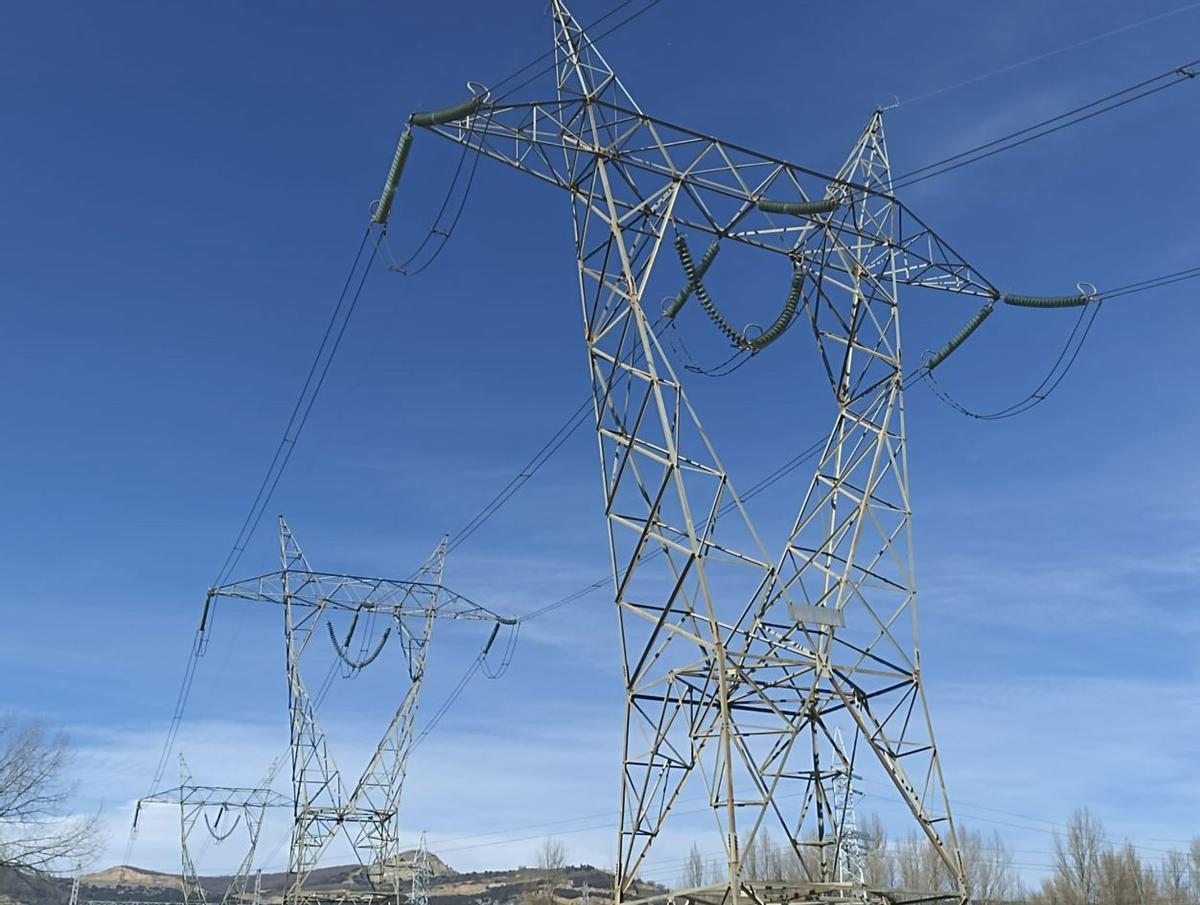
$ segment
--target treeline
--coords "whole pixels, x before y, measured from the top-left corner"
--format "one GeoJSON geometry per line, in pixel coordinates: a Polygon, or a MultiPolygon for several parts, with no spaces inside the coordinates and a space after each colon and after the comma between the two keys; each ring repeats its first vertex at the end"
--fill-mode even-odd
{"type": "MultiPolygon", "coordinates": [[[[1130,843],[1112,842],[1099,819],[1085,809],[1073,813],[1063,833],[1055,835],[1048,874],[1031,885],[1024,880],[1033,870],[1021,870],[1010,849],[997,832],[986,836],[970,829],[959,829],[960,846],[975,905],[1156,905],[1200,905],[1200,837],[1185,848],[1146,851],[1130,843]]],[[[861,862],[866,884],[872,888],[951,892],[955,884],[940,858],[922,834],[890,838],[878,817],[868,817],[860,828],[861,862]]],[[[799,858],[788,846],[775,843],[768,833],[761,832],[744,856],[745,876],[768,882],[800,881],[820,876],[817,849],[808,849],[799,858]]],[[[705,859],[694,845],[679,882],[684,888],[724,882],[727,868],[719,861],[705,859]]]]}

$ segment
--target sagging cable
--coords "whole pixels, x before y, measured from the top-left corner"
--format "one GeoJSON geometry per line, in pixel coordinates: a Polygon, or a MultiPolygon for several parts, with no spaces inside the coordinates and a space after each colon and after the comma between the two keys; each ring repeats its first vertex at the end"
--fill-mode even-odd
{"type": "Polygon", "coordinates": [[[381,653],[389,638],[392,626],[387,626],[377,646],[368,656],[360,660],[354,660],[350,658],[347,652],[350,642],[350,637],[348,636],[344,647],[337,639],[332,623],[327,621],[328,634],[332,645],[339,658],[353,671],[361,670],[376,660],[381,653]]]}
{"type": "Polygon", "coordinates": [[[978,311],[951,340],[935,353],[924,363],[924,367],[927,371],[931,371],[939,365],[963,344],[982,324],[992,313],[994,309],[994,302],[989,302],[978,311]]]}
{"type": "MultiPolygon", "coordinates": [[[[753,339],[744,331],[737,331],[722,315],[701,281],[703,274],[694,264],[685,237],[681,234],[676,236],[675,243],[678,255],[687,279],[684,290],[676,298],[685,301],[692,292],[696,294],[705,312],[721,332],[739,349],[757,352],[774,342],[788,329],[797,311],[804,278],[804,269],[794,265],[792,281],[784,306],[774,322],[753,339]]],[[[711,263],[717,252],[711,245],[702,260],[711,263]]],[[[667,316],[672,316],[670,307],[667,316]]]]}
{"type": "Polygon", "coordinates": [[[757,208],[766,213],[788,214],[795,216],[812,216],[820,214],[833,212],[840,206],[840,202],[834,198],[811,201],[789,202],[761,198],[756,201],[757,208]]]}
{"type": "Polygon", "coordinates": [[[235,819],[229,829],[222,834],[218,829],[221,817],[225,812],[224,807],[218,814],[216,822],[217,827],[210,821],[206,812],[204,818],[208,831],[215,842],[219,843],[224,841],[229,838],[240,824],[241,814],[235,819]]]}

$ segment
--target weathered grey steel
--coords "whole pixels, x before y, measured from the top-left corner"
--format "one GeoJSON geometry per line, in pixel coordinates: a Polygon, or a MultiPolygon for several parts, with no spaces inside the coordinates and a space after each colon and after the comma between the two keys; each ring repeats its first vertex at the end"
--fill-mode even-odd
{"type": "Polygon", "coordinates": [[[177,804],[180,810],[181,884],[184,905],[206,905],[207,898],[191,853],[191,839],[193,831],[202,818],[211,838],[218,843],[225,841],[241,827],[246,839],[246,853],[222,895],[220,905],[237,905],[245,901],[247,885],[253,866],[259,836],[267,807],[287,806],[287,799],[271,790],[268,782],[252,788],[195,785],[182,754],[179,759],[181,775],[179,787],[154,793],[139,800],[135,809],[134,824],[135,832],[142,807],[148,804],[177,804]]]}
{"type": "MultiPolygon", "coordinates": [[[[836,781],[854,768],[854,750],[869,750],[941,860],[946,874],[937,889],[887,895],[895,901],[967,901],[967,887],[922,685],[917,642],[897,289],[904,284],[995,300],[1001,293],[893,195],[881,115],[873,116],[841,169],[831,176],[645,114],[563,4],[554,0],[556,98],[522,103],[490,99],[453,121],[412,123],[568,192],[571,203],[626,683],[626,715],[615,895],[617,904],[637,899],[638,879],[689,778],[700,773],[724,843],[728,878],[715,887],[671,893],[670,901],[718,902],[855,899],[855,884],[837,881],[845,856],[836,781]],[[696,234],[784,257],[803,278],[803,308],[832,389],[833,417],[827,446],[781,551],[772,554],[757,533],[682,386],[646,303],[661,248],[671,234],[696,234]],[[744,855],[768,823],[783,831],[804,882],[780,886],[746,874],[744,855]]],[[[693,288],[672,265],[672,316],[693,288]]]]}
{"type": "Polygon", "coordinates": [[[217,598],[233,598],[282,606],[284,616],[290,723],[294,821],[289,856],[289,877],[284,902],[387,901],[401,905],[398,816],[403,783],[414,739],[413,726],[435,619],[470,620],[510,626],[515,620],[499,616],[442,586],[447,544],[445,538],[410,581],[321,572],[312,569],[282,516],[279,521],[282,570],[209,590],[204,619],[217,598]],[[356,673],[381,657],[387,646],[399,647],[408,675],[408,687],[362,773],[351,786],[337,767],[317,715],[320,693],[313,695],[304,681],[302,663],[314,631],[326,634],[347,674],[356,673]],[[305,892],[306,881],[328,847],[341,834],[367,871],[372,893],[317,894],[305,892]],[[356,654],[352,650],[359,622],[380,616],[385,624],[377,642],[365,631],[356,654]],[[340,632],[332,624],[337,617],[346,624],[340,632]]]}

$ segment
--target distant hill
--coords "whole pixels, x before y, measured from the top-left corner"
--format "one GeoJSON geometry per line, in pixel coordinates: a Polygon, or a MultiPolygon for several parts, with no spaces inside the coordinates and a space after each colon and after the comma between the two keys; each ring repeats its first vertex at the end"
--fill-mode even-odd
{"type": "Polygon", "coordinates": [[[178,889],[179,875],[149,870],[128,865],[120,865],[97,872],[81,876],[81,886],[98,887],[121,885],[135,887],[156,887],[173,886],[178,889]]]}
{"type": "MultiPolygon", "coordinates": [[[[545,875],[537,869],[519,868],[514,870],[459,873],[431,852],[430,857],[434,875],[430,887],[430,905],[517,905],[536,896],[545,904],[545,875]]],[[[130,866],[117,866],[82,876],[78,905],[91,901],[177,904],[181,902],[179,875],[130,866]]],[[[41,875],[28,879],[0,869],[0,905],[67,905],[72,880],[41,875]]],[[[611,898],[612,874],[587,865],[564,868],[554,880],[554,899],[562,905],[581,899],[585,887],[594,905],[606,905],[611,898]]],[[[369,891],[365,868],[360,865],[337,865],[314,870],[306,891],[331,894],[369,891]]],[[[287,879],[286,873],[271,873],[262,876],[263,905],[279,905],[287,879]]],[[[209,902],[218,902],[229,885],[229,876],[206,876],[200,878],[209,902]]],[[[402,885],[411,881],[412,869],[402,865],[399,870],[402,885]]],[[[402,857],[408,862],[416,852],[405,852],[402,857]]],[[[645,892],[662,889],[650,884],[645,892]]]]}

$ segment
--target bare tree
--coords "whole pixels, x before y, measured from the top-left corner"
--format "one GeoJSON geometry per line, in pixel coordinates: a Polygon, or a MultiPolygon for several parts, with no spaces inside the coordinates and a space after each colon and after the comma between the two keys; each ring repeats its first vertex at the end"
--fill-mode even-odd
{"type": "Polygon", "coordinates": [[[1177,850],[1170,850],[1163,860],[1161,872],[1160,894],[1162,901],[1168,905],[1184,905],[1192,900],[1191,873],[1188,856],[1177,850]]]}
{"type": "Polygon", "coordinates": [[[938,851],[923,834],[914,833],[897,842],[895,849],[896,872],[900,887],[907,890],[917,890],[925,892],[947,892],[954,888],[954,880],[938,851]]]}
{"type": "Polygon", "coordinates": [[[1098,899],[1101,905],[1152,905],[1158,901],[1157,887],[1152,870],[1143,865],[1133,846],[1128,843],[1119,849],[1112,849],[1101,852],[1099,862],[1099,880],[1098,899]]]}
{"type": "Polygon", "coordinates": [[[547,837],[538,848],[536,855],[537,868],[541,874],[542,890],[537,899],[546,905],[552,905],[555,901],[555,889],[563,878],[567,864],[567,857],[565,845],[558,839],[551,837],[547,837]]]}
{"type": "Polygon", "coordinates": [[[1042,891],[1039,899],[1047,905],[1098,905],[1100,889],[1100,864],[1104,835],[1102,823],[1085,808],[1076,810],[1068,822],[1065,837],[1055,837],[1055,861],[1052,876],[1042,881],[1042,891]]]}
{"type": "Polygon", "coordinates": [[[704,886],[706,871],[703,857],[697,845],[694,841],[693,843],[684,868],[681,884],[683,888],[695,888],[704,886]]]}
{"type": "Polygon", "coordinates": [[[710,885],[718,885],[726,882],[728,875],[728,865],[717,858],[713,858],[709,864],[707,874],[707,883],[710,885]]]}
{"type": "Polygon", "coordinates": [[[547,837],[537,851],[537,866],[539,870],[549,873],[560,873],[567,865],[567,858],[565,846],[561,841],[553,837],[547,837]]]}
{"type": "Polygon", "coordinates": [[[876,888],[888,889],[897,887],[896,862],[888,848],[888,836],[881,819],[877,814],[870,814],[866,819],[860,821],[860,837],[864,855],[864,874],[867,885],[876,888]]]}
{"type": "Polygon", "coordinates": [[[95,854],[99,841],[96,817],[78,818],[67,814],[68,801],[75,790],[64,777],[70,762],[69,742],[64,734],[50,735],[42,725],[35,723],[20,724],[10,719],[0,720],[0,865],[22,871],[44,870],[69,861],[85,860],[95,854]]]}
{"type": "Polygon", "coordinates": [[[961,830],[958,835],[959,847],[963,857],[965,871],[971,887],[972,901],[978,905],[990,905],[994,903],[1009,902],[1024,897],[1019,877],[1013,865],[1012,854],[997,832],[986,838],[976,831],[961,830]]]}
{"type": "Polygon", "coordinates": [[[1190,871],[1190,883],[1189,894],[1193,900],[1200,900],[1200,837],[1194,838],[1189,849],[1190,871]]]}

